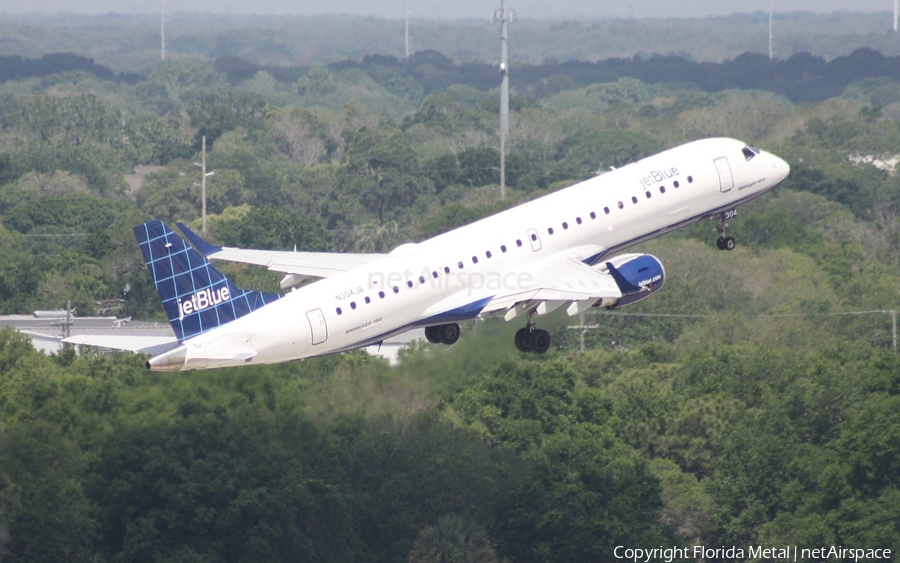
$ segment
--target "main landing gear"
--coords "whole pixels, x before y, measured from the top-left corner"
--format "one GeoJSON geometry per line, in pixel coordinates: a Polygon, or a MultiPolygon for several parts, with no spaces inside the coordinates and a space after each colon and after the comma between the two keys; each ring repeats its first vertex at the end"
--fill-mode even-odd
{"type": "Polygon", "coordinates": [[[717,234],[718,232],[717,247],[721,250],[732,251],[736,245],[734,238],[726,236],[727,220],[736,217],[737,212],[736,209],[732,209],[719,214],[717,220],[717,234]]]}
{"type": "Polygon", "coordinates": [[[535,327],[534,322],[529,314],[527,326],[518,330],[515,335],[515,345],[518,350],[524,352],[530,352],[542,354],[548,351],[550,347],[551,341],[550,334],[546,331],[535,327]]]}
{"type": "Polygon", "coordinates": [[[428,342],[435,344],[439,344],[451,345],[458,341],[460,334],[460,328],[458,324],[454,323],[425,327],[425,336],[428,342]]]}

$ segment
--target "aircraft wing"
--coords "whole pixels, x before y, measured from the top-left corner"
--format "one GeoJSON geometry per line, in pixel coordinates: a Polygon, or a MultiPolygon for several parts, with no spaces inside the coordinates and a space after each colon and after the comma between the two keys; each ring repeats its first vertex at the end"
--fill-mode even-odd
{"type": "Polygon", "coordinates": [[[489,301],[481,312],[486,313],[509,310],[505,319],[509,320],[528,310],[536,309],[538,314],[545,314],[568,302],[578,302],[574,308],[570,307],[570,314],[576,314],[588,308],[599,299],[616,299],[622,297],[622,292],[614,277],[607,272],[587,265],[575,257],[555,256],[539,262],[532,268],[518,272],[515,287],[506,287],[489,301]]]}
{"type": "Polygon", "coordinates": [[[209,259],[229,261],[259,265],[274,271],[292,274],[281,283],[283,287],[294,285],[306,277],[325,278],[349,270],[374,261],[385,256],[381,254],[364,254],[255,250],[216,246],[208,243],[182,223],[177,223],[179,229],[183,232],[198,251],[209,259]]]}

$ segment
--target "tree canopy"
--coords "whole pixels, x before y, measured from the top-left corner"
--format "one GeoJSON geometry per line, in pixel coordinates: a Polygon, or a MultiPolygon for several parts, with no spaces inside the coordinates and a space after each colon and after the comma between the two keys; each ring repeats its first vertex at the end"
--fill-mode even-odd
{"type": "MultiPolygon", "coordinates": [[[[283,365],[183,374],[147,374],[140,356],[63,352],[46,357],[10,329],[0,332],[0,561],[447,561],[572,562],[609,560],[616,545],[899,545],[900,375],[892,325],[900,284],[900,187],[897,176],[900,99],[895,57],[864,50],[825,59],[801,54],[771,62],[752,53],[717,64],[664,55],[576,62],[537,61],[514,72],[506,199],[499,200],[496,68],[423,50],[404,63],[390,56],[312,57],[305,66],[268,64],[285,54],[282,32],[253,41],[241,33],[195,38],[206,54],[152,63],[140,74],[108,71],[79,57],[0,61],[0,226],[0,313],[24,313],[73,305],[81,315],[97,313],[102,302],[123,297],[126,315],[163,321],[163,313],[130,230],[151,217],[200,225],[200,138],[207,136],[208,237],[212,243],[242,247],[323,251],[390,251],[700,136],[731,136],[772,151],[792,163],[792,175],[778,190],[743,206],[730,227],[740,243],[732,254],[716,251],[713,225],[703,222],[638,247],[662,258],[668,275],[664,291],[623,311],[586,313],[582,329],[562,315],[541,319],[557,346],[542,358],[524,357],[511,345],[516,327],[496,320],[473,324],[449,350],[414,343],[394,367],[359,351],[283,365]]],[[[241,285],[275,289],[279,280],[264,270],[236,269],[241,285]]],[[[563,27],[577,37],[589,27],[563,27]]]]}

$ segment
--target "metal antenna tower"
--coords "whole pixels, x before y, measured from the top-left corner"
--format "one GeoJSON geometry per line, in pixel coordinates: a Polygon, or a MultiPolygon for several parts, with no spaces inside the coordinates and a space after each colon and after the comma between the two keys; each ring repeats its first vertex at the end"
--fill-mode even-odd
{"type": "Polygon", "coordinates": [[[506,0],[501,0],[501,8],[496,10],[490,19],[490,23],[501,22],[501,60],[499,68],[502,78],[500,96],[500,193],[501,199],[505,199],[506,171],[505,166],[506,139],[509,133],[509,114],[508,110],[509,96],[508,57],[508,24],[516,21],[516,11],[506,9],[506,0]]]}

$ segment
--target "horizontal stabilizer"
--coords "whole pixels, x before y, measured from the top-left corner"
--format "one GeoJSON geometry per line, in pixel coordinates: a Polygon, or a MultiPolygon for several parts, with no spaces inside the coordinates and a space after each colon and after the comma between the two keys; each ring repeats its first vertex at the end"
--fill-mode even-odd
{"type": "Polygon", "coordinates": [[[128,351],[138,353],[158,354],[174,346],[178,342],[174,336],[123,335],[87,335],[83,334],[68,337],[62,340],[63,343],[90,346],[107,349],[128,351]]]}

